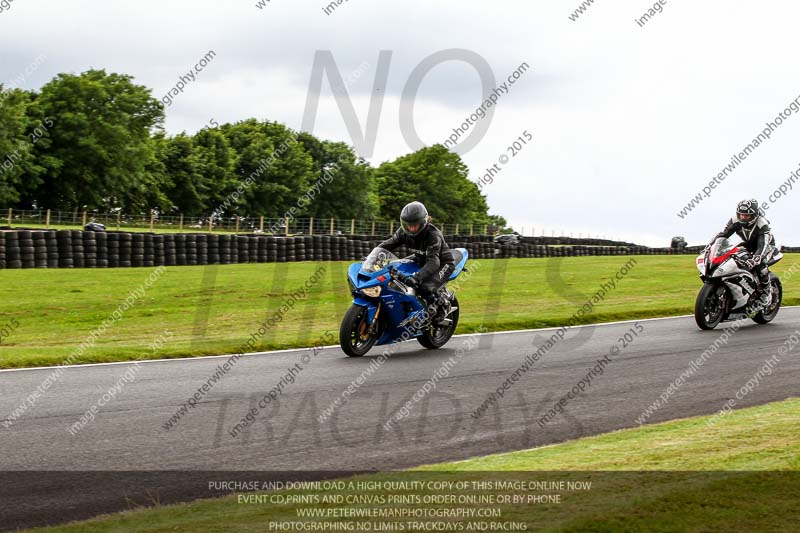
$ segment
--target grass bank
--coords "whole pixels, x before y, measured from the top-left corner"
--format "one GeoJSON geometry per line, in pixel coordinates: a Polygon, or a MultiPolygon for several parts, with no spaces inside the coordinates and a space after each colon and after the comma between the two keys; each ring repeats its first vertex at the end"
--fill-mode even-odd
{"type": "MultiPolygon", "coordinates": [[[[260,339],[256,349],[264,350],[312,345],[338,338],[338,325],[351,300],[346,283],[346,262],[303,262],[190,267],[167,267],[155,283],[106,329],[75,362],[83,363],[225,354],[235,352],[267,317],[271,316],[322,267],[324,274],[280,321],[260,339]],[[147,347],[168,328],[174,334],[157,354],[147,347]]],[[[491,260],[471,261],[469,278],[460,282],[458,293],[462,311],[458,333],[474,332],[482,325],[493,331],[554,326],[562,324],[628,262],[630,271],[584,316],[584,323],[690,314],[700,285],[692,256],[626,256],[491,260]]],[[[155,269],[34,269],[2,271],[3,297],[0,301],[0,328],[10,325],[0,340],[0,368],[60,364],[126,301],[131,292],[139,289],[155,269]]],[[[786,305],[800,304],[800,284],[787,280],[784,300],[786,305]]],[[[800,254],[790,254],[774,269],[779,275],[800,261],[800,254]]]]}

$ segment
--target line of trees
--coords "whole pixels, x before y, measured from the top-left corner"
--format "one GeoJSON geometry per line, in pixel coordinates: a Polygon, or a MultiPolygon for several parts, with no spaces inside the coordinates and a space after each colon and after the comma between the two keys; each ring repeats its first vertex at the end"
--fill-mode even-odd
{"type": "Polygon", "coordinates": [[[157,212],[198,218],[211,215],[280,217],[297,202],[298,197],[336,163],[332,178],[299,216],[317,217],[395,219],[404,203],[422,199],[437,221],[505,225],[503,218],[489,215],[486,199],[468,178],[468,170],[460,156],[437,144],[374,167],[362,159],[345,143],[322,140],[306,132],[297,133],[279,123],[254,119],[219,125],[215,121],[195,134],[166,135],[163,128],[164,108],[147,87],[135,84],[131,76],[91,69],[79,75],[59,74],[38,91],[0,90],[0,206],[70,210],[78,208],[108,212],[118,209],[125,213],[157,212]],[[251,174],[259,178],[241,194],[234,194],[251,174]]]}

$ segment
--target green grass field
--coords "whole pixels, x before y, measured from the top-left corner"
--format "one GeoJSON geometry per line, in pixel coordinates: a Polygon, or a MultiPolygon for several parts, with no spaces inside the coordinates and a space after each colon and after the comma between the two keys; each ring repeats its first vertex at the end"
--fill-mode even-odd
{"type": "MultiPolygon", "coordinates": [[[[528,530],[565,531],[793,531],[800,522],[800,434],[800,398],[785,401],[732,412],[716,424],[708,426],[704,416],[629,429],[542,448],[421,467],[413,471],[362,476],[357,480],[447,480],[522,479],[542,481],[592,481],[590,490],[562,493],[563,501],[557,504],[501,504],[503,520],[528,523],[528,530]],[[523,477],[521,473],[534,471],[538,475],[523,477]]],[[[296,512],[299,507],[345,507],[341,505],[252,504],[240,503],[234,495],[210,500],[129,511],[50,529],[54,531],[108,532],[215,531],[266,531],[269,520],[298,520],[296,512]]],[[[468,504],[451,507],[486,507],[468,504]]],[[[284,494],[309,494],[295,490],[284,494]]],[[[376,494],[389,494],[379,488],[376,494]]],[[[346,505],[352,508],[370,505],[346,505]]]]}
{"type": "MultiPolygon", "coordinates": [[[[85,363],[232,353],[320,267],[326,268],[324,278],[273,328],[269,329],[256,348],[263,350],[312,345],[337,339],[339,323],[351,300],[346,283],[346,262],[320,263],[305,262],[168,268],[158,281],[75,362],[85,363]],[[168,328],[174,334],[157,354],[147,347],[168,328]]],[[[0,329],[14,321],[19,324],[0,339],[0,368],[61,364],[155,269],[122,269],[38,269],[2,271],[4,297],[0,301],[0,329]]],[[[482,260],[470,261],[472,271],[457,289],[462,310],[458,332],[467,333],[484,326],[493,331],[563,325],[569,317],[632,257],[628,256],[538,259],[482,260]]],[[[622,281],[583,319],[584,323],[665,316],[691,313],[700,284],[692,255],[678,256],[635,256],[636,263],[622,281]]],[[[784,304],[800,304],[800,271],[785,283],[784,304]]],[[[800,262],[800,254],[790,254],[774,269],[779,275],[800,262]]]]}

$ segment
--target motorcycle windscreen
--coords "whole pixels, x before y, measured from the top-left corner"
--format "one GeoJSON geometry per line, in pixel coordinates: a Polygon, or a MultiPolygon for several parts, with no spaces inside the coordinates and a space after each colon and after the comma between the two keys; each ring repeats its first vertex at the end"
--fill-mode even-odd
{"type": "Polygon", "coordinates": [[[387,267],[390,262],[398,260],[398,257],[388,250],[377,246],[366,258],[361,267],[361,272],[367,274],[372,274],[380,271],[387,267]]]}
{"type": "Polygon", "coordinates": [[[737,246],[736,246],[728,239],[720,237],[716,240],[712,246],[710,253],[710,258],[714,264],[719,264],[726,260],[729,257],[739,251],[737,246]]]}

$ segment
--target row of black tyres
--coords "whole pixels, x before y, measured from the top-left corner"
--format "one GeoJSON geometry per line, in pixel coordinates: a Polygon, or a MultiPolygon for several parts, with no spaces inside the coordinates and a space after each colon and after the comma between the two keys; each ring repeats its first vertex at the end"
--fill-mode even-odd
{"type": "MultiPolygon", "coordinates": [[[[382,239],[323,235],[317,236],[276,237],[260,235],[116,233],[89,232],[76,230],[42,231],[19,230],[0,232],[0,268],[100,268],[252,263],[310,261],[361,260],[379,243],[382,239]]],[[[699,253],[699,247],[676,248],[649,248],[640,246],[574,245],[551,246],[524,241],[514,245],[496,244],[489,238],[480,242],[469,236],[448,236],[449,246],[466,248],[473,259],[561,257],[623,255],[666,255],[699,253]]],[[[396,253],[401,256],[408,254],[408,250],[402,248],[396,253]]],[[[799,251],[796,247],[784,251],[799,251]]]]}

